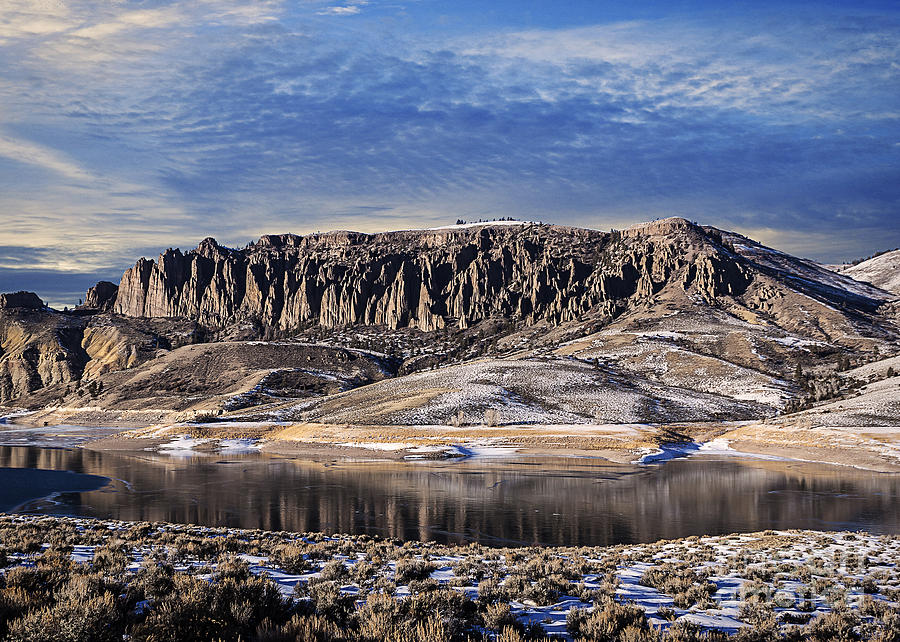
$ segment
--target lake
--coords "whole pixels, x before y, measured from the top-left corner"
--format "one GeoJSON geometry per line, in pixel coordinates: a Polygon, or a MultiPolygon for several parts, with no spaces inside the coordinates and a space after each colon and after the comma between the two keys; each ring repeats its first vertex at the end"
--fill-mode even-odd
{"type": "Polygon", "coordinates": [[[0,505],[10,506],[12,500],[3,495],[19,489],[12,470],[61,471],[109,478],[109,483],[97,489],[96,478],[78,478],[87,488],[54,487],[49,476],[40,488],[58,491],[50,500],[31,501],[21,508],[24,512],[277,530],[366,533],[399,538],[461,543],[475,541],[491,545],[601,545],[644,542],[695,535],[792,528],[862,530],[878,533],[900,533],[900,476],[818,464],[734,458],[694,457],[643,467],[612,464],[596,458],[530,457],[403,462],[320,462],[261,454],[177,457],[152,453],[126,454],[28,446],[0,446],[0,505]]]}

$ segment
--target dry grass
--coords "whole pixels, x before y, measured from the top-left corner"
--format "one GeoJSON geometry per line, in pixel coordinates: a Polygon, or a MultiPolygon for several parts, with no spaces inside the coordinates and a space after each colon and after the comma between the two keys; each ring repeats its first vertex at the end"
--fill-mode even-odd
{"type": "Polygon", "coordinates": [[[736,615],[749,626],[734,636],[735,642],[758,640],[892,640],[900,621],[897,605],[896,538],[847,533],[771,532],[610,547],[490,549],[480,545],[452,546],[413,541],[402,543],[365,536],[282,533],[175,525],[29,517],[0,517],[0,561],[4,567],[0,587],[0,635],[16,640],[134,640],[205,639],[274,641],[373,642],[382,640],[440,642],[522,642],[546,637],[533,615],[568,612],[567,631],[577,640],[658,642],[721,641],[728,636],[685,622],[682,614],[720,608],[710,574],[745,578],[736,615]],[[639,563],[648,564],[641,582],[675,598],[674,608],[651,609],[652,620],[639,604],[622,603],[618,573],[639,563]],[[813,603],[782,605],[777,586],[796,577],[827,600],[828,614],[813,603]],[[286,595],[264,574],[277,570],[298,574],[293,595],[286,595]],[[69,558],[74,546],[93,546],[78,564],[69,558]],[[236,554],[268,558],[263,566],[251,566],[236,554]],[[139,555],[144,559],[136,573],[125,569],[139,555]],[[655,627],[673,622],[665,632],[655,627]]]}
{"type": "Polygon", "coordinates": [[[621,434],[617,435],[615,429],[578,427],[568,430],[564,427],[534,426],[465,426],[461,427],[445,426],[368,426],[336,425],[317,423],[300,423],[268,434],[267,438],[277,441],[292,441],[325,444],[352,443],[357,444],[412,443],[416,445],[437,445],[446,446],[463,443],[488,443],[492,445],[525,448],[543,448],[559,450],[636,450],[642,448],[653,447],[660,442],[654,429],[636,430],[631,427],[622,427],[621,434]]]}

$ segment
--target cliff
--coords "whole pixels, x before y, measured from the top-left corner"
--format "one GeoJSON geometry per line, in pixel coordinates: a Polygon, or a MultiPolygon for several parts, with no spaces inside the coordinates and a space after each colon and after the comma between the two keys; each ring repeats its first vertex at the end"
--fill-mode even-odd
{"type": "Polygon", "coordinates": [[[108,281],[100,281],[94,286],[88,289],[81,309],[104,312],[110,312],[114,307],[117,295],[118,286],[108,281]]]}
{"type": "MultiPolygon", "coordinates": [[[[271,234],[242,249],[224,248],[210,237],[188,252],[170,248],[155,260],[141,259],[124,273],[119,285],[101,281],[86,294],[85,304],[70,314],[49,310],[34,293],[0,294],[0,404],[11,401],[32,407],[83,405],[85,392],[74,382],[103,380],[107,394],[94,402],[123,407],[169,404],[167,394],[149,395],[139,386],[126,385],[124,372],[152,366],[180,346],[206,341],[239,341],[279,335],[291,340],[391,355],[384,371],[404,375],[486,356],[532,359],[556,350],[558,358],[614,362],[647,400],[678,399],[681,392],[660,390],[660,385],[702,393],[684,401],[704,410],[708,393],[745,402],[744,411],[761,416],[759,398],[771,409],[796,392],[788,382],[798,363],[824,370],[846,358],[888,351],[900,334],[889,311],[894,297],[889,293],[725,231],[699,226],[681,218],[669,218],[610,232],[540,224],[508,222],[372,234],[342,231],[304,236],[271,234]]],[[[275,357],[265,369],[256,363],[241,381],[259,397],[273,385],[299,398],[327,386],[295,364],[291,374],[272,375],[285,364],[275,357]]],[[[215,379],[232,365],[224,361],[206,374],[186,376],[185,380],[206,381],[208,397],[230,388],[215,379]]],[[[346,376],[347,387],[378,379],[371,372],[346,376]]],[[[178,358],[190,362],[197,350],[178,350],[178,358]]],[[[240,350],[263,354],[252,341],[240,350]]],[[[673,416],[696,416],[675,407],[670,407],[673,416]]],[[[275,342],[273,351],[284,350],[288,342],[275,342]]]]}
{"type": "Polygon", "coordinates": [[[489,317],[513,318],[527,323],[572,321],[593,310],[612,318],[633,300],[647,299],[670,284],[709,298],[742,293],[752,278],[739,257],[724,254],[708,238],[705,230],[682,219],[668,219],[618,233],[535,224],[482,225],[368,235],[354,232],[337,232],[303,237],[292,235],[266,236],[244,250],[225,249],[208,237],[193,251],[167,250],[156,260],[141,259],[122,276],[114,309],[119,314],[142,317],[189,317],[212,329],[251,319],[284,332],[316,324],[327,327],[357,324],[436,330],[446,326],[464,328],[489,317]]]}
{"type": "Polygon", "coordinates": [[[0,295],[0,402],[4,402],[45,386],[57,383],[67,383],[80,377],[80,373],[88,359],[80,345],[82,323],[57,314],[44,307],[38,295],[28,292],[0,295]]]}

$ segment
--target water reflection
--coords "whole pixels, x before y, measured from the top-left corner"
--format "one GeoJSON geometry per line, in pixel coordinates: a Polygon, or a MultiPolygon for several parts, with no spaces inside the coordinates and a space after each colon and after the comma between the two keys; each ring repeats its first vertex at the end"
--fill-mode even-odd
{"type": "Polygon", "coordinates": [[[440,462],[316,462],[260,455],[177,459],[153,454],[139,455],[27,447],[0,447],[0,466],[64,470],[101,475],[114,479],[110,487],[69,497],[63,505],[31,507],[42,512],[135,520],[166,521],[276,530],[370,533],[401,538],[461,542],[474,540],[491,544],[601,545],[774,528],[863,529],[875,532],[900,532],[900,513],[897,509],[900,477],[839,467],[788,462],[693,459],[642,469],[594,460],[558,458],[440,462]]]}

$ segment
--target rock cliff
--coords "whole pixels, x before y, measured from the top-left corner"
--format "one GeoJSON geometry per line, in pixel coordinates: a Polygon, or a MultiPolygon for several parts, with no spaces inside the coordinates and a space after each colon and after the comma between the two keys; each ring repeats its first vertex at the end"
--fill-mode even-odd
{"type": "MultiPolygon", "coordinates": [[[[84,404],[83,380],[105,382],[104,403],[130,407],[141,387],[123,384],[132,369],[151,369],[170,352],[189,362],[199,351],[177,349],[198,342],[291,338],[274,344],[273,353],[297,343],[338,346],[391,356],[383,372],[404,375],[486,356],[540,357],[550,350],[596,364],[610,358],[653,391],[656,384],[694,389],[703,395],[743,396],[748,412],[759,414],[757,398],[776,408],[783,396],[797,393],[787,381],[802,360],[804,370],[890,349],[900,334],[890,312],[892,294],[728,232],[672,217],[612,232],[538,224],[509,222],[373,234],[341,232],[303,236],[269,235],[242,249],[229,249],[208,237],[193,251],[167,250],[155,260],[141,259],[124,273],[119,285],[102,281],[88,291],[84,305],[69,314],[49,310],[34,293],[0,294],[0,405],[11,401],[32,407],[84,404]],[[752,390],[721,389],[723,375],[752,390]]],[[[259,396],[272,385],[302,397],[321,386],[310,367],[275,376],[284,363],[275,357],[261,379],[242,381],[259,396]]],[[[216,377],[185,377],[205,381],[211,395],[217,394],[216,377]]],[[[222,361],[209,371],[217,376],[232,365],[222,361]]],[[[368,372],[346,381],[371,381],[378,377],[368,372]]],[[[252,340],[242,349],[262,353],[252,340]]],[[[662,400],[662,391],[642,395],[662,400]]]]}
{"type": "Polygon", "coordinates": [[[0,310],[7,310],[19,308],[33,310],[41,310],[44,306],[42,300],[33,292],[18,291],[20,292],[0,294],[0,310]]]}
{"type": "Polygon", "coordinates": [[[0,402],[4,402],[45,386],[57,383],[65,383],[78,379],[83,368],[88,359],[80,345],[81,335],[81,323],[48,310],[34,293],[26,292],[0,295],[0,402]]]}
{"type": "Polygon", "coordinates": [[[104,312],[110,312],[114,307],[118,290],[118,286],[108,281],[101,281],[87,291],[82,309],[104,312]]]}
{"type": "Polygon", "coordinates": [[[56,385],[76,387],[79,381],[95,379],[104,373],[132,368],[153,358],[161,351],[197,341],[200,336],[194,323],[184,319],[132,319],[104,314],[62,314],[46,308],[35,294],[22,292],[11,295],[0,295],[0,405],[38,390],[56,385]]]}
{"type": "Polygon", "coordinates": [[[123,274],[114,308],[118,314],[143,317],[189,317],[210,328],[221,328],[249,318],[284,332],[316,324],[327,327],[357,324],[436,330],[446,326],[464,328],[489,317],[504,317],[531,323],[542,321],[558,323],[574,320],[591,311],[613,317],[631,302],[650,298],[668,285],[709,298],[743,293],[753,277],[742,259],[715,246],[704,229],[683,219],[666,219],[617,233],[535,224],[482,225],[368,235],[347,231],[301,237],[293,235],[266,236],[243,250],[227,249],[208,237],[193,251],[167,250],[155,260],[142,259],[123,274]]]}

